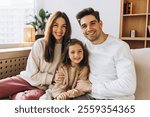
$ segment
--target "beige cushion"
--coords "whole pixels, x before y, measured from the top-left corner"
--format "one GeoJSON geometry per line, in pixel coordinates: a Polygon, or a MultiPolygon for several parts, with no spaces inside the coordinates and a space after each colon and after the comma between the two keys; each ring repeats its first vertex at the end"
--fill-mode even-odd
{"type": "Polygon", "coordinates": [[[150,99],[150,48],[144,48],[142,49],[135,49],[131,50],[135,63],[136,72],[137,78],[137,89],[135,95],[135,99],[140,100],[146,100],[150,99]]]}

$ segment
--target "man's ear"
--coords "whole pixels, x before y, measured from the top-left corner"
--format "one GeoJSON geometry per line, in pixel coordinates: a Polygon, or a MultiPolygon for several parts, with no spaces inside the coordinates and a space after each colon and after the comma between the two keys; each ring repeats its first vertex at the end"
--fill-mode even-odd
{"type": "Polygon", "coordinates": [[[102,20],[100,20],[100,24],[102,27],[103,23],[102,20]]]}
{"type": "Polygon", "coordinates": [[[102,20],[100,20],[99,22],[101,29],[103,25],[103,24],[102,20]]]}

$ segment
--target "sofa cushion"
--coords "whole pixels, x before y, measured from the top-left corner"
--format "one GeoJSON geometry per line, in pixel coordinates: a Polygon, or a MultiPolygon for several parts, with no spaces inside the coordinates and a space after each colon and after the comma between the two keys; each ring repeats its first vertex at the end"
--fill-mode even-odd
{"type": "Polygon", "coordinates": [[[132,49],[131,51],[135,62],[135,66],[137,78],[137,87],[135,95],[135,99],[140,100],[146,100],[150,99],[150,48],[144,48],[142,49],[132,49]]]}

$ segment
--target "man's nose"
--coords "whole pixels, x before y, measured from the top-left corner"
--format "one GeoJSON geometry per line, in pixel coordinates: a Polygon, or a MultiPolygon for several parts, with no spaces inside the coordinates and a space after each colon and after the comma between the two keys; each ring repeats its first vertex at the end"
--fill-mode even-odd
{"type": "Polygon", "coordinates": [[[89,24],[87,27],[87,31],[90,31],[91,30],[91,26],[89,24]]]}

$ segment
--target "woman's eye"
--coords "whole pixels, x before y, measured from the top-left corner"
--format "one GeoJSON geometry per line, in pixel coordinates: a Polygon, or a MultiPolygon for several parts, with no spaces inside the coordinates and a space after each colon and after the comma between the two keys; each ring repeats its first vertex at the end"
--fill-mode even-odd
{"type": "Polygon", "coordinates": [[[53,26],[58,26],[58,25],[54,23],[53,26]]]}
{"type": "Polygon", "coordinates": [[[81,26],[83,30],[84,29],[86,28],[86,25],[83,25],[81,26]]]}
{"type": "Polygon", "coordinates": [[[64,25],[61,27],[65,28],[68,26],[64,25]]]}

